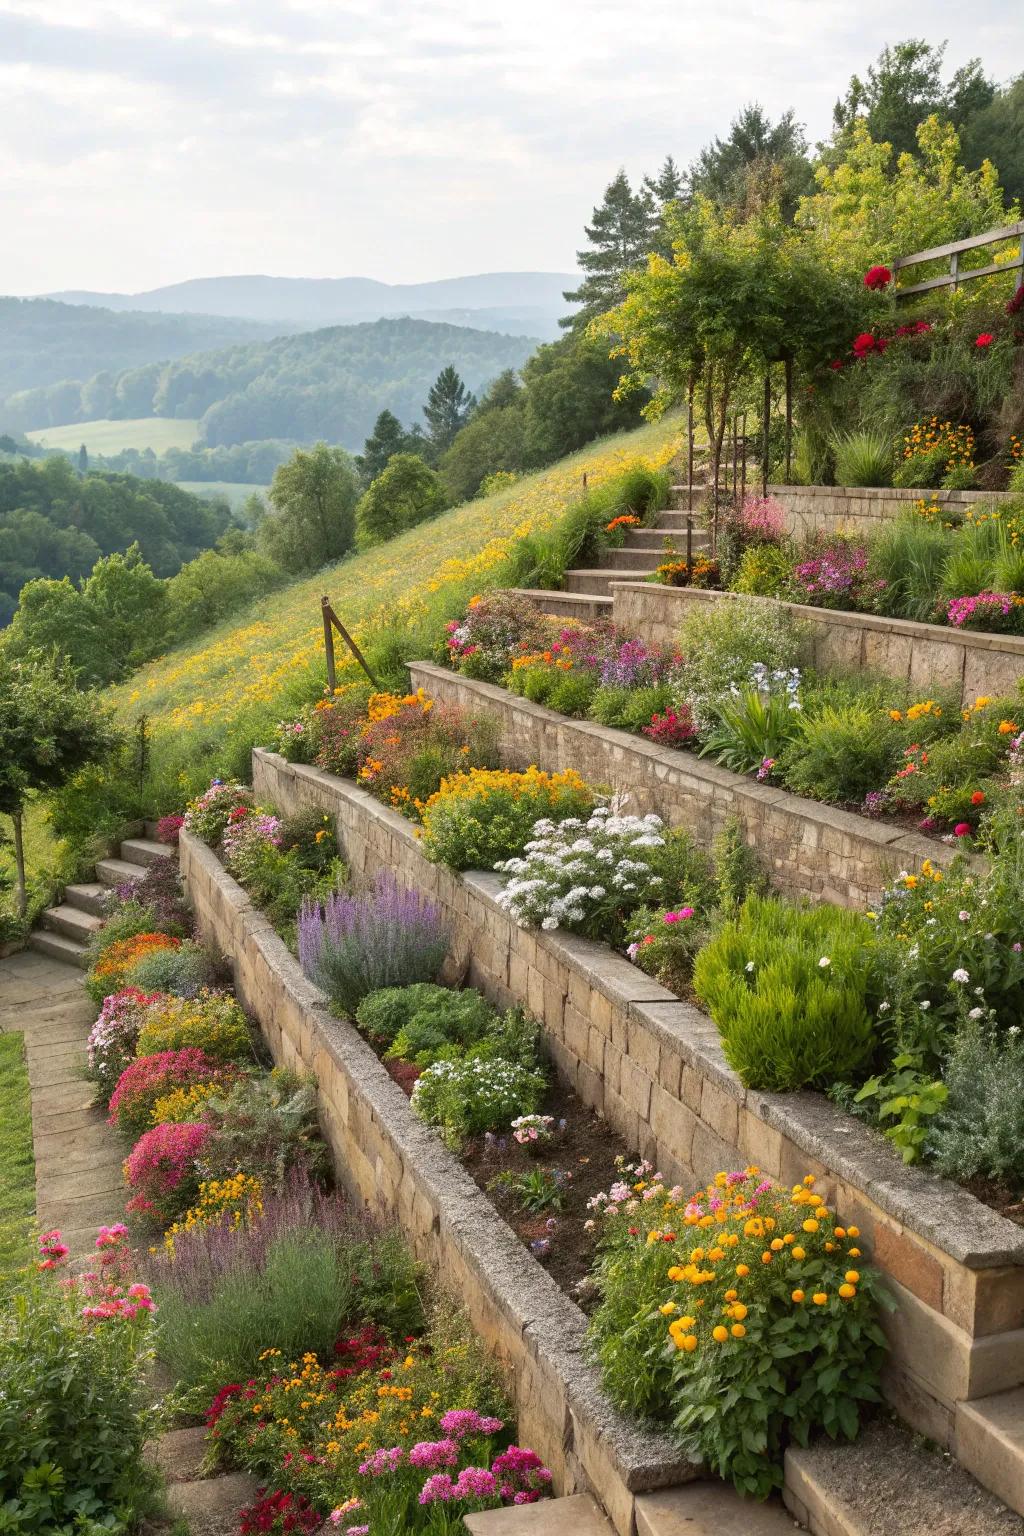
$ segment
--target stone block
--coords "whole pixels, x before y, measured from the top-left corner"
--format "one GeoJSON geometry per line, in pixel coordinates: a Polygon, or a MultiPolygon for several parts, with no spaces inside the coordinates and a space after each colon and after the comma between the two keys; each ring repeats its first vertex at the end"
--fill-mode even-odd
{"type": "Polygon", "coordinates": [[[702,1088],[699,1114],[701,1120],[724,1143],[736,1150],[738,1143],[738,1119],[740,1108],[737,1099],[729,1095],[716,1083],[705,1078],[702,1088]]]}
{"type": "Polygon", "coordinates": [[[942,1264],[908,1233],[884,1218],[880,1218],[875,1225],[872,1253],[873,1260],[885,1273],[915,1295],[927,1306],[941,1314],[943,1307],[944,1270],[942,1264]]]}
{"type": "Polygon", "coordinates": [[[956,640],[945,642],[928,635],[914,632],[909,677],[912,687],[924,693],[942,688],[959,693],[962,688],[964,665],[964,646],[956,640]]]}
{"type": "Polygon", "coordinates": [[[958,1264],[948,1264],[944,1271],[943,1311],[950,1320],[975,1337],[1024,1328],[1024,1268],[1004,1266],[990,1269],[970,1269],[958,1264]]]}

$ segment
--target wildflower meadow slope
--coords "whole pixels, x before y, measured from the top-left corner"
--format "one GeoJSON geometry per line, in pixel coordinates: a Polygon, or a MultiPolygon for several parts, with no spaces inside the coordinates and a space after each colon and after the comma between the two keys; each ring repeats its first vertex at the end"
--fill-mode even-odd
{"type": "Polygon", "coordinates": [[[328,593],[340,618],[361,642],[387,624],[416,625],[438,593],[470,591],[490,584],[515,538],[551,527],[580,488],[583,472],[595,486],[638,459],[661,468],[679,448],[681,426],[677,417],[599,442],[492,496],[468,502],[388,542],[299,581],[253,605],[242,622],[232,621],[144,667],[126,683],[107,692],[124,724],[145,712],[155,731],[219,735],[248,719],[284,707],[296,683],[308,684],[310,670],[324,665],[319,596],[328,593]]]}

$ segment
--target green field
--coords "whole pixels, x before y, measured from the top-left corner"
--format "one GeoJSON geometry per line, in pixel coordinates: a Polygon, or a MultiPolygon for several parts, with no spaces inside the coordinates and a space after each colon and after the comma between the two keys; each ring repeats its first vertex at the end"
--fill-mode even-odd
{"type": "Polygon", "coordinates": [[[173,447],[186,449],[191,447],[199,435],[198,419],[178,419],[153,417],[133,420],[98,420],[32,430],[25,434],[29,439],[45,447],[75,451],[83,442],[90,454],[112,454],[131,448],[142,450],[150,447],[156,454],[173,447]]]}
{"type": "Polygon", "coordinates": [[[233,482],[207,481],[177,481],[176,484],[181,488],[197,496],[207,499],[222,497],[226,499],[233,510],[240,509],[251,495],[255,493],[265,496],[269,489],[267,485],[233,482]]]}
{"type": "Polygon", "coordinates": [[[21,1033],[10,1033],[0,1036],[0,1287],[7,1275],[27,1260],[29,1228],[35,1207],[35,1178],[28,1076],[21,1033]]]}

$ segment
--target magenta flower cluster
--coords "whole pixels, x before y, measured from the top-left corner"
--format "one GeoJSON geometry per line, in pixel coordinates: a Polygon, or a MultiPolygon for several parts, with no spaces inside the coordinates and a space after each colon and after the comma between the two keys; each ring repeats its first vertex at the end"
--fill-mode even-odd
{"type": "Polygon", "coordinates": [[[999,619],[1008,617],[1018,605],[1012,594],[990,592],[986,592],[949,599],[946,614],[947,621],[951,626],[959,628],[970,627],[991,628],[999,619]]]}

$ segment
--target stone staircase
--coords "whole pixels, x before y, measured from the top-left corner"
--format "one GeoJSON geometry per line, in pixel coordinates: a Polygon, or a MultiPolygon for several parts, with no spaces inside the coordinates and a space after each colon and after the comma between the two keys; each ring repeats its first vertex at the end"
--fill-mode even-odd
{"type": "Polygon", "coordinates": [[[175,856],[174,848],[156,840],[156,823],[146,823],[139,834],[121,841],[117,857],[104,857],[96,862],[95,881],[71,884],[65,888],[63,900],[42,913],[39,926],[30,936],[30,947],[46,955],[86,969],[88,965],[88,945],[94,934],[102,927],[107,895],[114,887],[144,875],[147,868],[158,860],[175,856]]]}
{"type": "MultiPolygon", "coordinates": [[[[657,514],[657,522],[653,526],[628,530],[622,548],[603,550],[597,566],[571,569],[566,573],[561,590],[520,589],[521,595],[529,596],[544,613],[591,622],[612,616],[611,582],[624,579],[645,580],[668,558],[685,559],[688,545],[694,555],[709,550],[709,536],[699,511],[686,511],[687,487],[684,483],[671,486],[669,506],[657,514]]],[[[705,488],[703,479],[694,478],[693,499],[697,502],[705,488]]]]}

